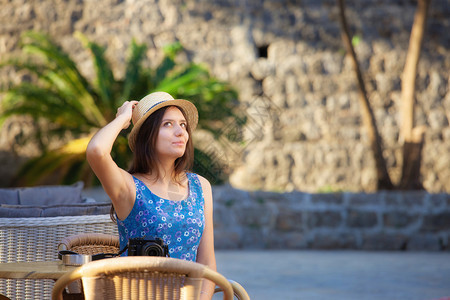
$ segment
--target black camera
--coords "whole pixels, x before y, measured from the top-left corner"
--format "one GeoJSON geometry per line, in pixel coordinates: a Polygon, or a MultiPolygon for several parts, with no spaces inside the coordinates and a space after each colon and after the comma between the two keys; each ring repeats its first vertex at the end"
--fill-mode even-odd
{"type": "Polygon", "coordinates": [[[129,239],[128,244],[128,256],[151,256],[170,257],[168,247],[161,238],[156,237],[154,240],[149,240],[138,238],[129,239]]]}

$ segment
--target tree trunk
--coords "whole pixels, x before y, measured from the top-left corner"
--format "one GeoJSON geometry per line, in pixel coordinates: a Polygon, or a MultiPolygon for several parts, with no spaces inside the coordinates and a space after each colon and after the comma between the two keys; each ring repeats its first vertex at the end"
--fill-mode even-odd
{"type": "Polygon", "coordinates": [[[377,178],[377,189],[393,189],[393,185],[387,170],[386,162],[382,153],[382,142],[376,125],[375,118],[368,99],[364,82],[351,40],[345,14],[344,0],[338,0],[340,12],[340,21],[342,29],[342,38],[348,53],[352,60],[354,70],[356,74],[358,83],[360,104],[362,109],[363,122],[368,134],[371,150],[372,150],[376,166],[377,178]]]}
{"type": "Polygon", "coordinates": [[[413,128],[414,120],[415,96],[415,82],[417,74],[417,68],[421,50],[430,0],[419,0],[413,23],[407,55],[404,70],[402,76],[402,92],[401,96],[402,106],[402,123],[400,133],[400,138],[403,143],[403,161],[402,172],[399,187],[402,189],[423,189],[420,173],[421,155],[424,142],[424,129],[420,128],[413,128]]]}
{"type": "Polygon", "coordinates": [[[402,173],[401,180],[398,186],[399,189],[408,190],[419,190],[424,189],[421,179],[420,172],[423,144],[425,128],[415,128],[412,134],[412,141],[405,141],[403,145],[403,153],[402,151],[403,158],[402,173]]]}

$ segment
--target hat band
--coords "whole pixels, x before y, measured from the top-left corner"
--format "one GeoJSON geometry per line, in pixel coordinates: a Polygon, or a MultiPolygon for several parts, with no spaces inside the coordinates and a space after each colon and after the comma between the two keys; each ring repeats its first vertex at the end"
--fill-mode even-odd
{"type": "Polygon", "coordinates": [[[144,115],[154,107],[160,104],[161,103],[168,101],[169,100],[165,100],[158,102],[153,105],[145,111],[144,115]]]}

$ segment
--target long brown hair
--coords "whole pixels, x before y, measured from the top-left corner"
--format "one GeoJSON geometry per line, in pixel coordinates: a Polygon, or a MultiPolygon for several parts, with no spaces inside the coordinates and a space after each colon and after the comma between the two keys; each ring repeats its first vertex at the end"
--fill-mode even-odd
{"type": "MultiPolygon", "coordinates": [[[[136,136],[133,159],[130,167],[128,171],[131,174],[139,173],[144,174],[148,173],[153,174],[156,172],[156,179],[160,178],[162,175],[157,167],[158,158],[155,147],[163,117],[167,109],[171,107],[177,107],[182,113],[186,120],[188,120],[184,111],[180,107],[174,106],[167,106],[159,109],[152,113],[144,122],[136,136]]],[[[174,180],[179,183],[185,171],[189,171],[192,169],[194,158],[194,149],[191,134],[190,124],[188,123],[186,128],[189,136],[183,156],[176,159],[174,165],[174,173],[171,175],[174,180]]],[[[110,214],[113,221],[116,221],[114,207],[111,206],[110,214]]]]}

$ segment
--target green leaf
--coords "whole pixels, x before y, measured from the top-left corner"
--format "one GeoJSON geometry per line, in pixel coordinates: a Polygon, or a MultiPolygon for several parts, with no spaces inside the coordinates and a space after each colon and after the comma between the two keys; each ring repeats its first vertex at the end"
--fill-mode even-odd
{"type": "Polygon", "coordinates": [[[352,37],[352,44],[355,48],[361,41],[361,40],[360,36],[356,35],[352,37]]]}

